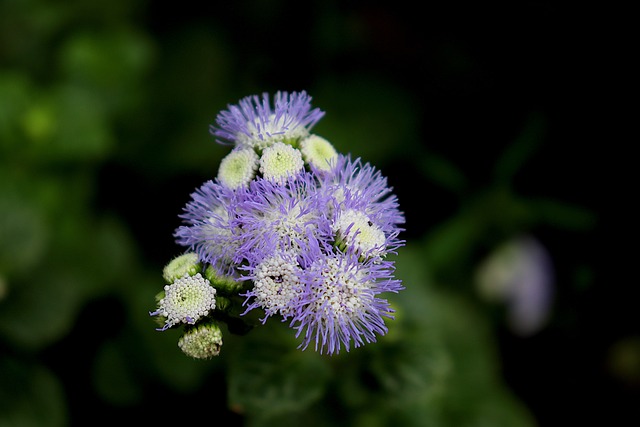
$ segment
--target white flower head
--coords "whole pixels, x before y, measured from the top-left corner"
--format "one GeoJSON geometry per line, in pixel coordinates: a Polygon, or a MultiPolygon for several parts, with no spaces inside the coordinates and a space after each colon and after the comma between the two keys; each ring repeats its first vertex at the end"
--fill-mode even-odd
{"type": "Polygon", "coordinates": [[[312,134],[300,142],[300,148],[304,161],[317,169],[324,171],[330,171],[337,157],[338,153],[330,142],[323,138],[314,134],[312,134]]]}
{"type": "Polygon", "coordinates": [[[215,356],[219,355],[222,344],[222,333],[218,325],[214,322],[208,322],[188,328],[178,342],[179,348],[187,355],[197,359],[209,359],[215,356]]]}
{"type": "Polygon", "coordinates": [[[274,182],[281,182],[285,181],[287,177],[296,175],[303,170],[304,166],[301,152],[290,145],[281,142],[277,142],[264,150],[260,159],[260,172],[264,179],[274,182]]]}
{"type": "Polygon", "coordinates": [[[165,325],[159,330],[164,330],[181,323],[190,324],[194,324],[201,318],[209,314],[210,311],[215,309],[216,305],[215,297],[216,293],[216,289],[212,287],[207,279],[203,278],[201,274],[199,273],[193,276],[186,275],[169,285],[165,285],[164,289],[165,295],[159,302],[158,308],[155,312],[151,312],[150,315],[155,316],[160,316],[165,318],[165,325]]]}
{"type": "Polygon", "coordinates": [[[258,156],[253,149],[238,149],[232,151],[226,156],[222,160],[219,167],[218,176],[218,180],[224,185],[230,188],[235,189],[247,184],[254,178],[258,169],[258,156]]]}
{"type": "Polygon", "coordinates": [[[336,234],[336,239],[338,243],[354,249],[357,252],[366,256],[373,255],[382,255],[386,240],[385,234],[380,227],[373,223],[367,215],[359,210],[349,209],[339,213],[333,225],[333,229],[336,234]]]}
{"type": "Polygon", "coordinates": [[[265,310],[266,318],[274,314],[279,314],[286,318],[292,315],[295,307],[296,298],[300,295],[303,286],[300,280],[300,267],[290,256],[274,255],[264,260],[254,267],[252,277],[254,284],[253,289],[246,294],[248,298],[253,297],[253,300],[247,311],[259,306],[265,310]]]}

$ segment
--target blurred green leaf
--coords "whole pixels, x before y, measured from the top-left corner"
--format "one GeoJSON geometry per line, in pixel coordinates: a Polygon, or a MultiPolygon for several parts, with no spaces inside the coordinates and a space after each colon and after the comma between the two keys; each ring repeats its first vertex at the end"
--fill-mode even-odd
{"type": "Polygon", "coordinates": [[[475,244],[482,235],[484,230],[482,222],[478,217],[467,212],[462,212],[457,215],[433,227],[425,238],[424,257],[424,262],[428,264],[434,273],[438,273],[441,269],[453,268],[457,265],[464,264],[472,255],[475,244]]]}
{"type": "Polygon", "coordinates": [[[583,231],[591,229],[595,226],[597,219],[597,215],[589,209],[560,201],[529,197],[527,202],[532,212],[536,215],[540,222],[560,229],[575,231],[583,231]]]}
{"type": "Polygon", "coordinates": [[[19,125],[22,116],[29,106],[33,90],[29,77],[26,75],[17,71],[8,71],[0,70],[0,163],[6,161],[8,156],[12,154],[16,147],[16,141],[21,141],[21,129],[19,125]]]}
{"type": "Polygon", "coordinates": [[[25,133],[31,137],[32,149],[32,155],[43,160],[78,161],[99,160],[106,156],[114,142],[104,104],[100,100],[95,93],[72,84],[61,84],[52,88],[35,101],[30,110],[26,112],[22,122],[25,129],[25,133]],[[46,126],[43,130],[43,120],[46,126]],[[37,130],[33,130],[34,125],[37,130]]]}
{"type": "Polygon", "coordinates": [[[532,156],[544,139],[547,128],[546,118],[541,113],[532,113],[528,118],[520,134],[504,151],[496,163],[494,172],[497,184],[505,185],[509,184],[515,175],[532,156]]]}
{"type": "Polygon", "coordinates": [[[421,160],[421,170],[426,177],[443,188],[452,192],[458,195],[462,195],[468,184],[467,180],[463,172],[455,165],[444,157],[431,152],[427,152],[419,156],[421,160]]]}
{"type": "Polygon", "coordinates": [[[299,351],[291,338],[293,331],[284,327],[281,323],[274,322],[266,326],[255,329],[234,349],[233,356],[229,361],[228,381],[229,385],[229,404],[232,409],[258,420],[265,420],[278,415],[294,413],[301,411],[323,398],[331,373],[324,356],[312,351],[299,351]]]}
{"type": "Polygon", "coordinates": [[[22,197],[3,190],[4,185],[0,184],[0,272],[11,277],[17,274],[24,273],[38,263],[45,252],[48,241],[48,233],[43,215],[34,204],[22,197]]]}
{"type": "Polygon", "coordinates": [[[130,405],[138,401],[142,398],[142,393],[141,386],[131,371],[130,364],[125,357],[126,352],[122,350],[117,342],[111,341],[105,341],[102,345],[94,362],[93,373],[93,382],[98,393],[107,401],[117,406],[130,405]]]}
{"type": "Polygon", "coordinates": [[[410,245],[401,250],[401,255],[398,259],[398,276],[402,278],[406,288],[394,298],[399,307],[399,327],[406,336],[395,345],[401,346],[395,351],[384,341],[374,349],[389,360],[380,366],[387,367],[391,372],[395,369],[394,380],[401,379],[403,370],[407,379],[404,389],[390,390],[390,397],[382,398],[386,403],[391,403],[385,410],[390,426],[393,419],[402,425],[471,426],[479,425],[512,427],[517,426],[530,427],[534,425],[531,415],[505,386],[500,371],[500,362],[490,324],[481,311],[461,295],[442,286],[435,286],[425,258],[426,253],[417,246],[410,245]],[[407,358],[412,354],[411,347],[414,353],[413,361],[407,358]],[[407,384],[413,384],[414,390],[407,388],[407,384]],[[400,397],[408,391],[412,392],[404,398],[400,397]]]}
{"type": "Polygon", "coordinates": [[[135,95],[141,93],[138,80],[149,70],[154,54],[154,48],[151,42],[143,33],[124,28],[117,30],[111,29],[107,31],[87,31],[74,33],[62,46],[59,55],[60,68],[62,75],[65,80],[92,92],[98,95],[99,102],[107,112],[123,110],[136,101],[135,95]]]}
{"type": "Polygon", "coordinates": [[[62,427],[67,425],[67,414],[62,385],[54,375],[43,366],[15,359],[4,354],[0,354],[0,414],[0,426],[5,427],[62,427]]]}
{"type": "Polygon", "coordinates": [[[151,49],[147,40],[142,34],[124,30],[117,31],[112,30],[105,32],[77,32],[63,45],[60,55],[60,66],[65,77],[73,81],[84,83],[105,90],[126,87],[139,77],[148,66],[151,58],[151,49]]]}
{"type": "Polygon", "coordinates": [[[10,294],[2,302],[2,309],[0,313],[0,334],[18,346],[33,349],[41,348],[59,339],[69,332],[80,306],[83,301],[81,297],[86,278],[64,266],[60,266],[56,269],[48,271],[29,282],[12,287],[10,282],[10,294]]]}

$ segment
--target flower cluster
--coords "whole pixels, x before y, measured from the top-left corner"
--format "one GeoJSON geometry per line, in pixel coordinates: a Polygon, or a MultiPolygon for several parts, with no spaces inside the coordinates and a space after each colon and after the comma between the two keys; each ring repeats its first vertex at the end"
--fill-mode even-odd
{"type": "MultiPolygon", "coordinates": [[[[398,237],[405,219],[384,175],[369,164],[339,153],[329,141],[310,132],[324,113],[311,107],[311,98],[304,92],[277,92],[272,101],[268,95],[247,97],[218,115],[211,131],[220,143],[233,145],[232,151],[221,161],[216,178],[207,181],[194,191],[181,216],[183,223],[175,232],[177,243],[185,247],[186,253],[172,262],[177,266],[177,273],[164,275],[168,283],[155,315],[165,318],[165,328],[188,323],[189,336],[181,340],[181,347],[199,348],[193,342],[211,327],[196,329],[193,325],[200,319],[229,319],[234,298],[242,304],[237,317],[242,318],[251,312],[259,312],[262,324],[273,315],[287,322],[301,340],[300,348],[312,347],[318,352],[332,354],[375,341],[377,336],[386,334],[385,318],[393,318],[393,310],[382,294],[402,290],[401,282],[394,277],[394,264],[389,256],[405,243],[398,237]],[[226,303],[216,305],[216,299],[225,297],[226,303]]],[[[199,349],[195,354],[216,355],[222,342],[217,329],[207,339],[217,347],[211,351],[199,349]]]]}

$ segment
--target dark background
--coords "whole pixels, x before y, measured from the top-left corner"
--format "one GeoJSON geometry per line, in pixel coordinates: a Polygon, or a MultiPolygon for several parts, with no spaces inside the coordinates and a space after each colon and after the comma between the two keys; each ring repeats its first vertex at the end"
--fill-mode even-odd
{"type": "MultiPolygon", "coordinates": [[[[517,175],[515,184],[523,194],[555,198],[587,208],[598,215],[598,223],[589,233],[579,234],[543,229],[535,230],[556,256],[558,283],[571,283],[574,266],[585,262],[594,268],[594,283],[585,289],[559,287],[554,318],[548,328],[531,337],[521,338],[498,326],[505,379],[530,407],[543,426],[637,419],[638,387],[615,378],[610,371],[609,351],[616,341],[637,333],[638,319],[628,279],[614,280],[617,268],[608,264],[611,230],[606,227],[612,222],[605,199],[612,171],[608,158],[617,142],[602,134],[611,113],[604,105],[615,90],[607,64],[615,68],[616,50],[622,40],[612,40],[610,16],[603,10],[561,5],[551,2],[524,2],[513,4],[426,3],[420,10],[403,2],[309,2],[297,4],[276,1],[268,4],[222,4],[177,9],[172,6],[152,6],[147,15],[149,26],[161,42],[170,43],[173,34],[188,26],[214,27],[230,45],[234,55],[231,85],[248,85],[270,91],[317,87],[319,78],[384,81],[410,97],[419,121],[418,141],[426,151],[451,160],[467,174],[469,185],[464,194],[472,194],[492,180],[489,169],[492,162],[518,134],[532,114],[545,121],[544,143],[517,175]]],[[[445,219],[459,207],[457,200],[426,180],[410,150],[398,140],[398,156],[380,165],[391,179],[407,216],[406,239],[419,238],[432,225],[445,219]]],[[[367,87],[376,97],[376,86],[367,87]]],[[[312,92],[316,100],[324,94],[312,92]]],[[[331,121],[331,111],[324,120],[331,121]]]]}
{"type": "MultiPolygon", "coordinates": [[[[418,242],[437,224],[447,220],[495,181],[495,161],[531,126],[537,143],[512,177],[511,186],[525,198],[550,198],[584,210],[594,219],[586,228],[535,226],[531,229],[553,256],[557,285],[552,318],[545,328],[531,336],[517,336],[498,320],[494,324],[504,380],[531,410],[541,427],[592,422],[619,425],[626,419],[637,420],[640,389],[637,301],[631,295],[637,279],[625,273],[631,249],[622,248],[613,237],[622,233],[632,245],[631,226],[627,224],[629,194],[613,196],[626,185],[623,144],[610,120],[618,117],[612,97],[619,92],[628,54],[622,53],[624,24],[607,10],[560,5],[555,2],[485,3],[426,3],[419,8],[406,2],[273,1],[269,2],[97,2],[71,2],[74,17],[48,33],[34,59],[15,46],[0,51],[1,66],[26,70],[43,86],[57,78],[48,66],[55,63],[56,48],[69,33],[118,27],[119,19],[147,37],[154,50],[139,87],[141,100],[112,117],[117,141],[114,154],[97,165],[93,208],[120,216],[141,248],[143,264],[158,271],[177,251],[171,237],[187,195],[216,169],[213,159],[226,153],[207,133],[218,111],[251,93],[308,90],[314,105],[328,112],[317,128],[327,137],[336,123],[349,123],[351,113],[358,117],[358,125],[373,126],[382,136],[362,153],[389,177],[407,217],[405,239],[418,242]],[[456,167],[466,179],[448,188],[434,179],[425,158],[456,167]],[[392,116],[358,114],[370,102],[397,113],[392,116]],[[176,142],[185,144],[177,158],[176,142]],[[393,147],[374,147],[393,140],[393,147]]],[[[124,327],[117,313],[125,311],[120,302],[107,294],[83,306],[70,333],[41,351],[44,362],[63,378],[72,417],[80,425],[102,407],[99,400],[85,396],[91,364],[79,356],[69,356],[69,348],[95,349],[105,336],[95,336],[96,328],[107,335],[124,327]]],[[[112,409],[112,415],[143,415],[169,399],[187,405],[207,400],[199,394],[182,394],[160,383],[147,385],[155,397],[132,408],[112,409]]],[[[4,20],[4,42],[20,43],[20,31],[4,20]]],[[[351,151],[350,141],[336,140],[337,147],[351,151]]]]}

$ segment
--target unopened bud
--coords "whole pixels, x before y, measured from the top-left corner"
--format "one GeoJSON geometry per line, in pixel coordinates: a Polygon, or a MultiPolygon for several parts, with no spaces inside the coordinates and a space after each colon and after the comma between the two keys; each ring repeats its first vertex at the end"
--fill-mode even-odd
{"type": "Polygon", "coordinates": [[[188,356],[198,359],[208,359],[213,357],[219,355],[223,343],[222,338],[222,333],[219,326],[215,321],[211,321],[186,328],[184,333],[178,342],[179,348],[188,356]]]}
{"type": "Polygon", "coordinates": [[[301,152],[290,145],[281,142],[277,142],[264,150],[260,159],[260,171],[265,179],[272,181],[279,182],[285,181],[287,177],[296,175],[303,170],[304,166],[301,152]]]}
{"type": "Polygon", "coordinates": [[[300,148],[304,161],[315,168],[324,171],[329,171],[336,160],[338,153],[330,142],[319,136],[315,135],[311,135],[300,142],[300,148]]]}
{"type": "Polygon", "coordinates": [[[163,269],[163,277],[166,283],[170,284],[186,275],[193,276],[201,271],[201,265],[197,254],[190,252],[179,256],[170,261],[163,269]]]}
{"type": "Polygon", "coordinates": [[[234,150],[222,159],[219,167],[218,176],[219,181],[224,185],[232,189],[238,188],[248,184],[255,176],[258,169],[258,156],[252,148],[240,149],[234,150]]]}

